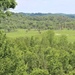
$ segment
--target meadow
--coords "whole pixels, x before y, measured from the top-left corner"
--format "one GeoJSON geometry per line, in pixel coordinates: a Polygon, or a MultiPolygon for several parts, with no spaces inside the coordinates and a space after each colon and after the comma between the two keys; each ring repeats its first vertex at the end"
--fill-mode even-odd
{"type": "MultiPolygon", "coordinates": [[[[47,30],[43,30],[39,31],[42,33],[38,33],[40,32],[36,30],[30,30],[28,31],[24,29],[17,29],[17,31],[12,32],[8,32],[7,35],[7,37],[13,38],[26,37],[32,37],[30,36],[38,37],[36,36],[40,37],[47,32],[47,30]]],[[[73,30],[54,30],[55,35],[56,37],[60,37],[62,35],[66,35],[69,42],[71,42],[75,41],[75,31],[73,30]]]]}

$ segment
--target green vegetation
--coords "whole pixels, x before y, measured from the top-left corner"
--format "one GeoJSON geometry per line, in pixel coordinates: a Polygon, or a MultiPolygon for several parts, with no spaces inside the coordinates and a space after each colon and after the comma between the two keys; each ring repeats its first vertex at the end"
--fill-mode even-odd
{"type": "Polygon", "coordinates": [[[50,30],[49,30],[45,32],[45,35],[42,35],[40,40],[40,38],[37,37],[39,36],[33,37],[35,36],[27,37],[19,37],[15,39],[9,39],[4,32],[1,31],[0,34],[0,74],[3,75],[74,75],[75,73],[75,42],[68,42],[67,37],[64,35],[59,35],[61,36],[56,39],[56,36],[54,32],[50,30]]]}
{"type": "MultiPolygon", "coordinates": [[[[7,33],[7,37],[15,38],[22,37],[27,37],[36,36],[34,37],[39,36],[41,35],[38,31],[34,30],[31,30],[27,32],[27,30],[23,29],[17,29],[17,31],[13,32],[11,32],[7,33]]],[[[43,32],[44,31],[40,32],[43,33],[43,32]]]]}
{"type": "MultiPolygon", "coordinates": [[[[48,30],[41,30],[39,34],[39,31],[35,30],[31,30],[27,32],[27,29],[17,29],[16,31],[12,32],[5,33],[7,34],[7,37],[14,38],[14,39],[20,37],[31,37],[32,36],[37,37],[37,36],[41,38],[43,34],[44,35],[48,30]]],[[[68,36],[67,37],[68,41],[71,42],[75,41],[75,31],[73,30],[54,30],[56,38],[61,36],[62,35],[68,36]]]]}
{"type": "MultiPolygon", "coordinates": [[[[7,11],[8,9],[13,8],[13,10],[17,4],[15,0],[0,0],[0,18],[3,17],[3,18],[10,15],[10,12],[9,11],[7,11]]],[[[0,19],[1,20],[1,19],[0,19]]]]}
{"type": "MultiPolygon", "coordinates": [[[[43,14],[32,14],[32,16],[27,14],[16,13],[6,12],[5,15],[7,16],[3,17],[3,13],[2,16],[0,18],[0,54],[0,75],[75,75],[75,37],[75,18],[71,16],[73,15],[68,16],[62,15],[57,15],[47,14],[49,15],[43,14]],[[10,15],[11,14],[13,15],[10,15]]],[[[12,2],[15,1],[15,0],[1,0],[0,5],[0,6],[3,5],[3,8],[0,9],[3,11],[2,13],[9,8],[13,8],[15,7],[15,3],[14,5],[14,7],[12,2]],[[6,1],[8,2],[5,4],[6,1]],[[6,6],[6,9],[5,7],[6,6]]]]}
{"type": "Polygon", "coordinates": [[[15,0],[0,0],[0,12],[3,12],[10,8],[15,8],[16,4],[15,0]]]}
{"type": "Polygon", "coordinates": [[[16,13],[13,13],[10,12],[10,14],[7,14],[11,16],[8,16],[4,18],[5,17],[0,18],[0,29],[5,29],[6,32],[10,32],[16,30],[17,28],[22,29],[29,29],[27,30],[34,29],[39,31],[42,30],[50,30],[48,29],[53,30],[61,30],[65,29],[69,30],[72,29],[70,30],[75,30],[75,18],[71,18],[64,15],[65,16],[59,15],[50,15],[44,16],[46,15],[40,16],[27,16],[29,15],[26,16],[22,14],[18,13],[14,14],[16,13]]]}

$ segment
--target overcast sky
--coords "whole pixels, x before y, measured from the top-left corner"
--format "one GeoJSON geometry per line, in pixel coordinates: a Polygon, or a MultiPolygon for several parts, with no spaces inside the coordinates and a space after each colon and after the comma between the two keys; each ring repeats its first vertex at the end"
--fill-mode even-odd
{"type": "Polygon", "coordinates": [[[16,0],[17,4],[18,4],[14,10],[12,11],[19,12],[32,13],[39,13],[37,12],[46,13],[64,13],[71,14],[75,14],[75,0],[16,0]]]}

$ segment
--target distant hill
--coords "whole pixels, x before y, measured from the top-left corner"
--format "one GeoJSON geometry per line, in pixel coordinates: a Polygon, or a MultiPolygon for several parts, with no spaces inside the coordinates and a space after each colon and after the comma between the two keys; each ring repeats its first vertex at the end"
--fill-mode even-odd
{"type": "Polygon", "coordinates": [[[27,16],[46,16],[50,15],[54,16],[52,15],[57,16],[55,15],[60,16],[66,16],[71,18],[75,18],[75,14],[70,14],[58,13],[52,14],[54,13],[25,13],[21,12],[18,14],[21,14],[27,16]]]}
{"type": "Polygon", "coordinates": [[[43,30],[47,30],[48,29],[53,30],[51,29],[55,30],[70,29],[71,29],[75,30],[75,14],[66,14],[58,13],[54,14],[50,13],[24,13],[20,12],[22,13],[10,13],[13,14],[6,17],[2,17],[2,19],[0,16],[0,29],[5,29],[7,31],[14,31],[14,30],[19,28],[22,29],[26,29],[31,30],[29,29],[43,30]]]}

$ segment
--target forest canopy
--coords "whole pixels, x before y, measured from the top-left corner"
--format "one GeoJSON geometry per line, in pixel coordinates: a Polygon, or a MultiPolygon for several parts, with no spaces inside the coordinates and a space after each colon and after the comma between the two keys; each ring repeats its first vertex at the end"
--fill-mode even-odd
{"type": "Polygon", "coordinates": [[[33,14],[29,14],[19,13],[15,13],[9,12],[11,13],[6,12],[5,16],[6,15],[8,16],[4,18],[5,17],[0,18],[0,29],[4,29],[8,31],[11,31],[18,28],[22,29],[26,29],[31,30],[29,29],[42,30],[48,30],[46,29],[53,30],[59,30],[68,29],[69,30],[70,29],[75,30],[75,18],[72,18],[71,15],[65,15],[67,14],[62,15],[56,14],[41,14],[43,15],[35,14],[37,15],[33,14]],[[8,15],[12,14],[11,15],[11,16],[8,15]]]}

